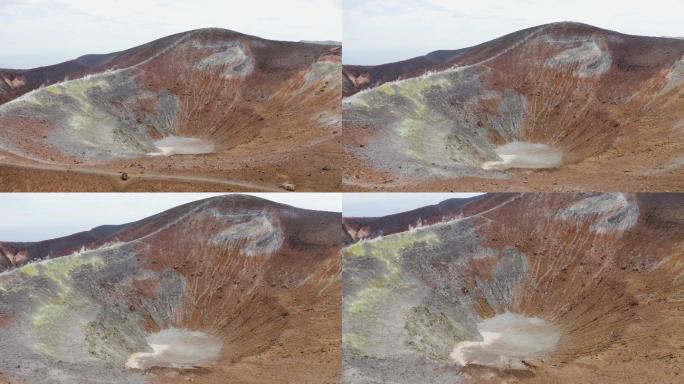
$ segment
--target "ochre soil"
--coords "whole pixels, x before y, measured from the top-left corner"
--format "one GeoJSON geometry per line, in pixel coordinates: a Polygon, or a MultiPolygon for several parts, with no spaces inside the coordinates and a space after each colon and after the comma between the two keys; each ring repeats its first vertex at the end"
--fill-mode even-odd
{"type": "Polygon", "coordinates": [[[428,191],[436,192],[440,191],[451,192],[523,192],[527,191],[546,192],[601,191],[647,192],[651,191],[666,192],[675,192],[684,190],[683,171],[674,171],[655,176],[632,176],[627,173],[605,172],[588,175],[581,171],[570,169],[560,170],[535,171],[521,170],[508,171],[512,175],[510,179],[493,179],[470,177],[465,177],[454,179],[434,179],[426,181],[417,180],[401,184],[392,182],[393,176],[376,172],[374,175],[376,182],[362,185],[345,181],[343,185],[343,191],[353,192],[372,191],[403,192],[428,191]]]}
{"type": "MultiPolygon", "coordinates": [[[[672,159],[673,154],[684,152],[681,144],[660,141],[638,154],[628,149],[626,145],[612,148],[601,155],[573,164],[564,165],[560,168],[538,170],[512,169],[506,171],[508,178],[502,179],[473,177],[427,178],[418,172],[411,176],[404,176],[385,171],[378,170],[368,166],[363,160],[353,156],[346,156],[343,168],[343,191],[454,191],[523,192],[527,191],[544,192],[599,191],[645,192],[675,192],[684,190],[684,166],[662,169],[649,168],[650,165],[661,164],[672,159]]],[[[345,145],[359,145],[353,137],[360,137],[352,132],[356,129],[350,125],[345,125],[345,145]]]]}
{"type": "MultiPolygon", "coordinates": [[[[0,140],[5,151],[0,151],[0,191],[175,191],[280,190],[283,183],[294,186],[297,191],[331,191],[340,189],[341,133],[340,115],[341,79],[335,70],[341,60],[340,46],[271,41],[220,29],[203,29],[170,36],[123,52],[104,64],[82,70],[72,65],[53,66],[29,71],[21,77],[28,83],[12,92],[12,98],[37,87],[49,73],[65,71],[71,80],[93,73],[79,84],[87,89],[82,95],[77,92],[63,98],[51,98],[44,104],[22,104],[18,110],[2,105],[6,109],[0,116],[0,140]],[[136,130],[141,132],[148,142],[172,135],[203,139],[214,144],[214,153],[205,155],[149,156],[150,150],[131,149],[125,144],[139,140],[124,136],[136,130]],[[240,44],[254,69],[244,76],[225,78],[222,67],[198,71],[195,67],[224,44],[240,44]],[[73,119],[86,119],[82,131],[96,131],[102,115],[127,125],[117,126],[122,137],[90,145],[88,140],[73,137],[73,119]],[[161,108],[165,94],[177,104],[174,108],[161,108]],[[126,148],[120,153],[106,145],[120,145],[126,148]],[[94,114],[87,112],[93,104],[98,112],[94,114]],[[108,70],[115,67],[121,71],[118,75],[108,70]],[[128,181],[121,180],[121,173],[127,173],[128,181]]],[[[56,92],[37,89],[37,94],[56,92]]]]}
{"type": "MultiPolygon", "coordinates": [[[[145,332],[154,333],[165,327],[147,308],[145,303],[158,297],[163,275],[176,274],[184,278],[182,299],[174,310],[173,317],[183,328],[205,331],[223,339],[223,349],[219,358],[208,367],[189,370],[158,368],[145,371],[150,383],[160,384],[193,382],[210,384],[229,383],[338,383],[341,370],[341,313],[340,309],[341,271],[340,247],[342,242],[341,217],[338,213],[304,210],[240,195],[228,195],[186,204],[129,225],[108,238],[96,240],[85,247],[96,249],[100,245],[118,242],[136,249],[133,283],[119,283],[93,270],[88,277],[98,286],[110,286],[114,302],[108,304],[114,308],[122,304],[125,310],[142,314],[145,332]],[[217,243],[214,239],[226,230],[249,222],[244,215],[264,215],[273,227],[262,234],[269,240],[275,231],[281,233],[283,243],[269,253],[268,246],[255,245],[257,254],[249,254],[250,233],[240,233],[236,240],[217,243]]],[[[15,327],[12,313],[0,314],[0,327],[15,327]]],[[[6,373],[0,372],[0,383],[22,383],[6,373]]],[[[78,238],[72,238],[74,248],[81,245],[78,238]]]]}
{"type": "Polygon", "coordinates": [[[9,155],[3,160],[6,164],[0,164],[0,190],[13,192],[34,191],[66,192],[71,191],[96,192],[117,191],[146,191],[150,192],[173,191],[283,191],[281,185],[286,182],[294,185],[297,191],[334,191],[340,189],[341,170],[338,164],[342,151],[337,139],[306,148],[296,144],[297,140],[293,138],[282,145],[292,150],[286,154],[261,153],[255,148],[251,154],[235,149],[229,153],[200,155],[204,160],[201,166],[196,165],[197,161],[191,161],[192,155],[180,155],[165,157],[152,157],[124,160],[101,167],[53,166],[36,163],[27,163],[15,157],[16,163],[8,163],[9,155]],[[127,173],[128,179],[122,180],[122,173],[127,173]]]}
{"type": "MultiPolygon", "coordinates": [[[[452,67],[472,67],[484,90],[500,95],[513,91],[525,100],[526,107],[519,121],[521,135],[514,140],[548,144],[563,151],[563,163],[558,169],[536,170],[508,170],[504,174],[489,171],[489,177],[473,177],[476,173],[465,164],[454,162],[452,169],[445,160],[442,168],[404,152],[402,145],[390,147],[407,159],[405,165],[392,158],[396,153],[378,151],[381,145],[393,146],[396,140],[407,146],[411,144],[396,133],[401,120],[420,113],[421,109],[412,109],[377,90],[371,89],[383,109],[371,110],[375,114],[366,120],[354,120],[357,107],[350,107],[351,116],[345,114],[343,143],[347,152],[344,160],[343,189],[349,191],[374,190],[385,191],[681,191],[684,187],[684,144],[681,127],[684,115],[682,87],[678,79],[678,66],[684,53],[684,41],[673,39],[631,36],[574,23],[556,23],[513,33],[468,49],[443,55],[446,62],[426,62],[423,58],[364,69],[360,76],[371,76],[356,89],[346,89],[347,95],[388,81],[418,76],[427,72],[439,72],[452,67]],[[559,53],[559,46],[544,43],[545,39],[568,41],[592,38],[602,43],[601,52],[612,59],[608,72],[595,76],[576,75],[573,65],[557,68],[542,64],[559,53]],[[432,171],[441,173],[432,177],[432,171]]],[[[494,121],[503,113],[500,103],[488,99],[466,98],[458,93],[459,87],[454,86],[452,95],[425,91],[420,98],[430,112],[427,116],[462,116],[467,123],[454,121],[454,133],[464,134],[456,128],[465,123],[469,130],[486,132],[494,145],[499,146],[513,140],[495,129],[494,121]],[[431,100],[434,93],[442,98],[431,100]]],[[[349,76],[354,70],[349,70],[345,75],[346,86],[354,82],[349,76]]],[[[429,141],[429,126],[421,140],[429,141]]],[[[420,152],[426,158],[436,154],[420,152]]],[[[410,96],[410,90],[402,91],[410,96]]]]}
{"type": "MultiPolygon", "coordinates": [[[[444,281],[453,282],[455,290],[478,297],[474,308],[480,318],[489,318],[506,310],[550,320],[562,330],[562,336],[554,352],[544,358],[528,360],[529,370],[502,370],[471,364],[460,370],[459,384],[527,383],[597,383],[681,383],[684,379],[684,347],[683,262],[684,195],[664,193],[626,194],[621,197],[638,209],[638,216],[633,223],[626,219],[631,214],[603,211],[600,205],[574,217],[562,219],[564,210],[597,197],[587,194],[488,194],[469,201],[466,205],[441,203],[437,206],[371,220],[366,234],[400,232],[394,222],[414,223],[419,219],[431,223],[457,216],[471,222],[477,230],[472,240],[477,242],[477,249],[495,251],[512,250],[526,256],[526,270],[520,290],[509,305],[489,299],[493,296],[486,286],[496,281],[495,292],[507,284],[495,278],[503,273],[496,266],[507,257],[502,253],[496,257],[470,257],[478,252],[466,246],[432,262],[420,261],[426,270],[411,270],[411,278],[433,278],[437,281],[428,280],[427,287],[443,287],[444,281]],[[453,276],[453,280],[439,281],[442,276],[453,276]],[[624,230],[617,229],[625,224],[630,227],[624,230]]],[[[417,242],[422,251],[417,253],[404,252],[398,260],[410,260],[411,256],[431,257],[431,247],[417,242]]],[[[360,218],[345,223],[351,237],[350,226],[365,220],[360,218]]],[[[441,237],[449,231],[440,229],[441,237]]]]}

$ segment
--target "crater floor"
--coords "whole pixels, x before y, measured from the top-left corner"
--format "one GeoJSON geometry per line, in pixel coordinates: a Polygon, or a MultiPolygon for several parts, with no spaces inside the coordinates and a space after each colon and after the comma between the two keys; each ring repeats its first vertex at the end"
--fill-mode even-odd
{"type": "Polygon", "coordinates": [[[684,135],[681,128],[684,124],[684,79],[681,75],[684,58],[684,42],[680,39],[627,35],[577,23],[564,22],[543,25],[515,32],[482,44],[453,51],[437,51],[422,57],[374,66],[343,66],[344,96],[342,103],[345,156],[343,176],[344,189],[350,191],[627,191],[679,191],[683,182],[684,135]]]}
{"type": "Polygon", "coordinates": [[[0,243],[0,383],[53,384],[91,383],[142,384],[207,383],[333,383],[340,377],[340,251],[342,236],[339,213],[299,209],[250,196],[225,195],[186,204],[130,224],[100,226],[88,232],[36,243],[0,243]]]}
{"type": "Polygon", "coordinates": [[[451,384],[510,383],[615,383],[678,382],[684,373],[684,313],[681,301],[684,294],[684,194],[494,193],[472,198],[462,203],[446,201],[434,206],[383,217],[345,218],[345,227],[352,240],[343,250],[343,382],[351,384],[427,382],[451,384]]]}
{"type": "Polygon", "coordinates": [[[208,28],[176,34],[112,55],[103,63],[55,78],[53,72],[67,68],[59,65],[27,70],[36,77],[47,76],[50,80],[13,90],[12,99],[0,104],[0,189],[7,191],[143,191],[225,190],[278,191],[284,183],[296,186],[296,190],[339,190],[341,149],[338,142],[341,132],[339,96],[341,87],[340,71],[341,48],[334,45],[273,41],[222,29],[208,28]]]}

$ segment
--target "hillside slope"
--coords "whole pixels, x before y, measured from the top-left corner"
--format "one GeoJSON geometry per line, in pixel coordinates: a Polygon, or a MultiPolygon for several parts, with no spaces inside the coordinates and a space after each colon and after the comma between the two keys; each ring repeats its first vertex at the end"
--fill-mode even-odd
{"type": "MultiPolygon", "coordinates": [[[[0,383],[81,383],[100,382],[123,383],[240,383],[335,382],[340,376],[340,250],[343,234],[338,213],[304,210],[248,196],[228,195],[190,203],[118,228],[107,227],[89,232],[100,239],[84,242],[78,235],[48,242],[62,246],[62,255],[53,254],[51,259],[27,263],[0,274],[0,383]],[[174,349],[168,364],[154,363],[153,355],[159,338],[172,338],[168,343],[174,349]],[[192,360],[213,349],[217,354],[206,361],[192,360]],[[185,336],[174,341],[173,332],[186,332],[185,336]],[[197,351],[191,350],[195,338],[200,340],[197,351]]],[[[56,248],[27,246],[29,256],[56,248]]]]}
{"type": "Polygon", "coordinates": [[[676,189],[683,184],[681,173],[684,156],[684,41],[678,39],[632,36],[575,23],[556,23],[523,30],[474,47],[452,52],[438,60],[417,59],[367,68],[345,67],[345,97],[343,104],[346,158],[344,176],[346,189],[425,190],[450,190],[456,184],[459,190],[591,190],[663,191],[676,189]]]}
{"type": "MultiPolygon", "coordinates": [[[[127,173],[132,181],[115,186],[123,189],[140,178],[175,179],[218,184],[233,179],[258,185],[262,189],[276,189],[285,180],[313,190],[320,185],[332,188],[339,180],[339,127],[341,81],[339,76],[341,47],[321,44],[273,41],[220,29],[201,29],[170,36],[126,51],[108,55],[88,56],[53,66],[21,71],[0,70],[0,91],[9,100],[0,106],[0,163],[56,172],[69,169],[104,176],[113,173],[127,173]]],[[[15,177],[6,170],[4,176],[0,168],[0,176],[15,177]]],[[[20,180],[10,180],[20,190],[20,180]]]]}
{"type": "MultiPolygon", "coordinates": [[[[680,194],[488,194],[454,210],[460,214],[450,218],[424,212],[419,218],[431,224],[353,243],[343,248],[343,327],[344,383],[392,382],[397,383],[625,383],[678,382],[682,374],[684,318],[682,302],[684,295],[684,195],[680,194]]],[[[386,226],[375,227],[376,233],[393,227],[389,219],[386,226]]]]}

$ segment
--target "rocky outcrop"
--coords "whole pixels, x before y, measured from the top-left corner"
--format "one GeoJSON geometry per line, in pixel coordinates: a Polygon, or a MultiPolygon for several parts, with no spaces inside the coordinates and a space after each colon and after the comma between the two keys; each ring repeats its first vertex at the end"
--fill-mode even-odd
{"type": "Polygon", "coordinates": [[[67,63],[29,70],[0,72],[21,75],[26,84],[12,89],[4,96],[12,99],[0,105],[0,156],[18,163],[40,167],[105,169],[109,171],[133,167],[159,173],[187,176],[189,171],[201,178],[215,180],[227,170],[235,171],[236,177],[265,179],[251,173],[266,173],[272,179],[283,161],[291,163],[285,173],[309,175],[320,170],[318,166],[300,159],[315,151],[319,162],[331,167],[341,154],[326,148],[339,146],[337,141],[340,134],[341,46],[268,40],[223,29],[209,28],[172,35],[129,50],[108,55],[88,55],[67,63]],[[183,164],[168,166],[181,155],[183,164]]]}
{"type": "Polygon", "coordinates": [[[684,315],[680,304],[684,289],[681,277],[684,272],[684,194],[546,194],[488,194],[462,206],[463,215],[350,244],[343,249],[344,383],[392,382],[397,383],[555,383],[641,383],[643,376],[654,382],[676,382],[681,374],[684,315]]]}
{"type": "Polygon", "coordinates": [[[340,373],[340,249],[343,233],[340,228],[340,214],[299,209],[249,196],[229,195],[190,203],[128,225],[100,227],[89,232],[96,240],[84,244],[81,237],[69,237],[59,240],[65,255],[28,263],[0,274],[0,349],[4,356],[0,363],[0,381],[60,383],[89,382],[94,378],[115,383],[184,383],[190,381],[207,383],[332,382],[340,373]],[[195,348],[204,357],[198,358],[188,348],[195,348]],[[166,343],[173,349],[164,354],[166,343]]]}
{"type": "Polygon", "coordinates": [[[576,23],[556,23],[523,30],[480,45],[444,55],[442,60],[431,61],[419,58],[404,62],[372,67],[345,67],[345,91],[348,96],[343,101],[343,115],[348,162],[346,183],[352,188],[406,189],[417,183],[425,190],[448,187],[450,181],[477,178],[481,183],[491,179],[505,186],[516,182],[516,169],[527,169],[534,175],[553,169],[558,176],[550,186],[541,177],[525,189],[557,189],[563,187],[566,178],[585,180],[582,188],[599,190],[594,175],[625,168],[630,172],[614,177],[628,186],[631,177],[651,178],[655,182],[680,168],[684,144],[681,133],[684,116],[681,100],[684,94],[680,65],[684,52],[684,41],[677,39],[626,35],[576,23]]]}

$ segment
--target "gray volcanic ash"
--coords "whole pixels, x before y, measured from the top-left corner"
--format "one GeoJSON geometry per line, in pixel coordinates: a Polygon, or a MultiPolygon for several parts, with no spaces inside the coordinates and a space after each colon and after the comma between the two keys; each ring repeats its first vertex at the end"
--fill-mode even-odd
{"type": "Polygon", "coordinates": [[[371,189],[416,191],[451,190],[537,190],[679,191],[684,183],[682,176],[684,153],[684,41],[678,39],[632,36],[575,23],[556,23],[523,30],[474,47],[375,67],[344,67],[345,97],[342,104],[346,157],[344,175],[345,188],[351,190],[371,189]]]}
{"type": "Polygon", "coordinates": [[[341,47],[334,45],[273,41],[220,29],[202,29],[170,36],[123,52],[83,58],[54,66],[22,71],[0,70],[0,93],[5,101],[0,107],[0,163],[0,180],[5,179],[6,190],[32,189],[12,169],[20,166],[26,178],[44,180],[42,190],[83,190],[136,188],[135,183],[147,183],[147,189],[178,190],[174,183],[185,183],[196,189],[223,189],[229,186],[254,190],[275,189],[286,180],[304,189],[332,190],[339,182],[340,91],[341,47]],[[124,184],[116,178],[121,171],[128,174],[124,184]],[[89,174],[90,180],[78,177],[89,174]]]}
{"type": "Polygon", "coordinates": [[[0,273],[0,383],[188,383],[242,383],[335,382],[340,377],[340,249],[343,236],[338,213],[304,210],[252,197],[233,195],[193,202],[131,224],[98,228],[87,233],[38,243],[2,243],[0,247],[6,258],[10,252],[25,255],[0,273]]]}
{"type": "Polygon", "coordinates": [[[684,369],[684,194],[547,194],[488,194],[460,204],[451,203],[452,211],[417,210],[393,216],[402,223],[426,223],[418,227],[392,225],[392,217],[370,220],[366,233],[382,234],[354,242],[343,249],[343,382],[348,383],[578,383],[680,383],[684,369]]]}

